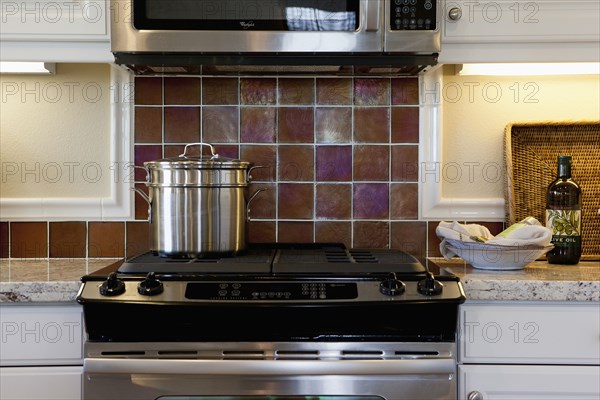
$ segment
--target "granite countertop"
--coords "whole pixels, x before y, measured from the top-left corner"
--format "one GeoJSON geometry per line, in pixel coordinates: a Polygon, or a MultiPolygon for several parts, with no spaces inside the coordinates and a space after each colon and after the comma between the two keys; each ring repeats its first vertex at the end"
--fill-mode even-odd
{"type": "MultiPolygon", "coordinates": [[[[498,271],[475,269],[458,258],[447,260],[440,258],[428,258],[429,265],[438,268],[441,274],[454,274],[461,279],[468,300],[501,300],[584,301],[600,301],[600,261],[583,261],[575,266],[550,265],[540,260],[530,264],[524,270],[508,271],[498,271]]],[[[0,259],[0,302],[73,302],[80,287],[80,277],[115,263],[121,259],[58,259],[26,260],[0,259]]]]}
{"type": "Polygon", "coordinates": [[[42,259],[30,260],[0,259],[0,303],[7,302],[74,302],[80,286],[80,280],[82,276],[100,269],[119,261],[119,259],[42,259]]]}
{"type": "Polygon", "coordinates": [[[454,274],[460,278],[468,300],[495,300],[572,301],[600,301],[600,261],[582,261],[576,265],[551,265],[544,261],[536,261],[528,265],[523,270],[505,271],[500,271],[477,269],[467,264],[460,258],[448,260],[441,258],[430,258],[428,261],[439,267],[442,274],[454,274]]]}

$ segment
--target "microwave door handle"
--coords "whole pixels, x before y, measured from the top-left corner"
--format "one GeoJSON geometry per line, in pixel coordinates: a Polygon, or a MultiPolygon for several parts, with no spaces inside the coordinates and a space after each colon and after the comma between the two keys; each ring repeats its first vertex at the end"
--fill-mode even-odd
{"type": "Polygon", "coordinates": [[[362,0],[366,4],[364,9],[366,13],[366,19],[365,32],[376,32],[380,30],[380,19],[381,5],[382,1],[378,0],[362,0]]]}

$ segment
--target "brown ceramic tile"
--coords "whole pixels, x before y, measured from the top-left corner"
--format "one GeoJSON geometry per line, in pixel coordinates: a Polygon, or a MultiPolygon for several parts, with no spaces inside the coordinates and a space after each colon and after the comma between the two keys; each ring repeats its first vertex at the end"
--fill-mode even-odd
{"type": "Polygon", "coordinates": [[[316,83],[316,103],[322,105],[351,105],[353,102],[353,98],[352,79],[346,78],[317,78],[316,83]]]}
{"type": "Polygon", "coordinates": [[[416,257],[420,262],[425,263],[427,247],[426,244],[427,240],[427,223],[424,221],[411,221],[407,222],[391,222],[391,248],[404,251],[416,257]]]}
{"type": "Polygon", "coordinates": [[[162,108],[158,107],[135,107],[135,143],[158,143],[162,142],[162,108]]]}
{"type": "MultiPolygon", "coordinates": [[[[165,145],[164,148],[164,157],[167,158],[177,157],[181,155],[184,151],[185,145],[165,145]]],[[[186,155],[191,155],[198,156],[200,151],[191,147],[186,151],[186,155]]]]}
{"type": "Polygon", "coordinates": [[[436,233],[436,229],[440,221],[427,221],[427,257],[441,257],[442,255],[439,248],[441,241],[438,237],[436,233]]]}
{"type": "Polygon", "coordinates": [[[124,257],[125,235],[125,224],[122,222],[89,222],[88,231],[88,257],[92,258],[111,257],[124,257]]]}
{"type": "Polygon", "coordinates": [[[199,107],[164,107],[165,141],[167,143],[190,143],[199,141],[200,135],[200,118],[201,112],[199,107]]]}
{"type": "Polygon", "coordinates": [[[390,214],[392,219],[418,219],[418,183],[404,183],[402,184],[392,184],[390,188],[390,197],[391,207],[390,214]]]}
{"type": "MultiPolygon", "coordinates": [[[[159,145],[134,145],[134,164],[137,166],[144,166],[144,162],[149,161],[157,160],[162,158],[162,147],[159,145]]],[[[144,181],[146,178],[146,173],[141,169],[135,169],[135,181],[144,181]]]]}
{"type": "Polygon", "coordinates": [[[48,258],[47,222],[12,222],[10,224],[11,258],[48,258]]]}
{"type": "Polygon", "coordinates": [[[316,152],[316,176],[318,181],[351,181],[352,177],[352,146],[318,146],[316,152]]]}
{"type": "Polygon", "coordinates": [[[374,249],[389,248],[389,223],[381,221],[356,221],[353,225],[353,248],[369,248],[374,249]]]}
{"type": "Polygon", "coordinates": [[[250,211],[249,218],[254,219],[276,219],[276,210],[277,188],[275,184],[269,183],[252,183],[248,189],[249,197],[250,198],[260,190],[260,192],[253,198],[248,207],[250,211]]]}
{"type": "Polygon", "coordinates": [[[417,145],[402,145],[398,146],[392,146],[392,180],[399,182],[417,182],[419,170],[418,149],[417,145]]]}
{"type": "Polygon", "coordinates": [[[316,132],[315,132],[317,143],[350,143],[352,140],[352,109],[349,107],[324,107],[316,109],[316,132]]]}
{"type": "Polygon", "coordinates": [[[239,82],[237,78],[203,78],[202,83],[202,100],[204,105],[236,105],[239,103],[238,98],[239,82]]]}
{"type": "Polygon", "coordinates": [[[351,208],[352,200],[352,186],[349,184],[318,184],[316,187],[316,218],[321,219],[350,219],[352,210],[351,208]]]}
{"type": "Polygon", "coordinates": [[[253,181],[274,181],[276,177],[277,159],[277,147],[269,145],[242,145],[240,150],[241,154],[240,159],[251,162],[256,166],[262,166],[267,168],[258,168],[252,171],[253,181]]]}
{"type": "Polygon", "coordinates": [[[276,222],[268,221],[252,221],[248,223],[248,243],[272,243],[276,242],[276,222]]]}
{"type": "Polygon", "coordinates": [[[279,99],[279,104],[284,105],[310,105],[314,104],[314,79],[310,78],[280,78],[278,87],[279,99]]]}
{"type": "Polygon", "coordinates": [[[415,107],[394,107],[392,110],[392,143],[419,143],[419,108],[415,107]]]}
{"type": "Polygon", "coordinates": [[[356,78],[354,81],[354,105],[390,105],[390,80],[383,78],[356,78]]]}
{"type": "Polygon", "coordinates": [[[215,146],[214,145],[216,153],[221,156],[224,157],[235,159],[239,159],[239,146],[236,144],[228,145],[222,144],[220,144],[215,146]]]}
{"type": "Polygon", "coordinates": [[[314,112],[313,108],[301,107],[286,107],[284,108],[279,108],[278,134],[280,143],[314,143],[314,112]]]}
{"type": "Polygon", "coordinates": [[[49,238],[50,240],[50,246],[49,253],[50,258],[82,258],[86,257],[86,240],[87,228],[85,222],[50,222],[49,226],[50,232],[49,238]]]}
{"type": "Polygon", "coordinates": [[[276,104],[277,82],[275,78],[242,78],[240,81],[241,103],[248,105],[272,105],[276,104]]]}
{"type": "MultiPolygon", "coordinates": [[[[139,193],[135,193],[134,199],[135,211],[135,220],[142,220],[147,221],[149,217],[149,205],[139,193]]],[[[135,187],[148,195],[148,187],[144,184],[136,184],[135,187]]]]}
{"type": "Polygon", "coordinates": [[[7,222],[0,222],[0,258],[8,258],[9,256],[9,223],[7,222]]]}
{"type": "Polygon", "coordinates": [[[241,129],[240,138],[242,143],[273,143],[276,141],[277,125],[277,109],[273,107],[243,107],[241,110],[241,129]]]}
{"type": "Polygon", "coordinates": [[[209,143],[237,143],[239,140],[239,116],[238,107],[227,107],[207,107],[203,108],[202,117],[202,141],[209,143]]]}
{"type": "Polygon", "coordinates": [[[278,218],[283,219],[311,219],[314,215],[314,184],[279,184],[278,189],[278,218]]]}
{"type": "Polygon", "coordinates": [[[162,78],[158,77],[135,77],[135,105],[158,105],[162,104],[162,78]]]}
{"type": "Polygon", "coordinates": [[[313,236],[314,226],[314,222],[281,221],[283,222],[278,222],[278,242],[285,243],[310,243],[314,242],[313,236]]]}
{"type": "Polygon", "coordinates": [[[419,95],[418,78],[395,78],[391,80],[392,92],[392,105],[419,105],[419,95]]]}
{"type": "Polygon", "coordinates": [[[389,181],[390,157],[390,151],[389,146],[374,146],[358,145],[354,147],[354,181],[389,181]]]}
{"type": "Polygon", "coordinates": [[[354,219],[389,219],[389,185],[381,183],[360,183],[358,184],[354,184],[353,193],[353,213],[354,219]]]}
{"type": "Polygon", "coordinates": [[[150,241],[149,224],[146,222],[138,222],[126,221],[126,244],[125,249],[126,257],[131,257],[140,254],[148,252],[150,248],[150,241]]]}
{"type": "Polygon", "coordinates": [[[290,146],[279,146],[278,151],[279,181],[314,181],[314,146],[306,146],[292,145],[290,146]]]}
{"type": "Polygon", "coordinates": [[[388,108],[373,108],[357,107],[354,112],[354,137],[356,142],[363,143],[389,143],[390,138],[389,131],[390,116],[388,108]]]}
{"type": "Polygon", "coordinates": [[[175,78],[164,78],[164,105],[200,105],[200,78],[184,77],[179,77],[175,78]]]}
{"type": "Polygon", "coordinates": [[[348,248],[352,248],[352,223],[344,221],[317,221],[315,224],[315,242],[320,243],[342,243],[348,248]]]}

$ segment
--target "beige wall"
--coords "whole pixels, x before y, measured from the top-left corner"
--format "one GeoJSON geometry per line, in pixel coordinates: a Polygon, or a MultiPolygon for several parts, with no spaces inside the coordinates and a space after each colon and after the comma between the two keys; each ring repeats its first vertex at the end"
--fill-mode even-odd
{"type": "Polygon", "coordinates": [[[0,152],[2,171],[0,197],[6,198],[101,197],[108,195],[110,180],[110,66],[99,64],[58,64],[55,75],[0,75],[1,92],[0,101],[1,122],[0,127],[0,152]]]}
{"type": "Polygon", "coordinates": [[[600,75],[532,76],[515,76],[509,77],[487,76],[458,76],[454,74],[454,66],[446,65],[444,69],[444,83],[441,92],[443,100],[443,131],[444,149],[443,158],[448,175],[443,184],[443,197],[467,197],[476,198],[503,197],[503,185],[501,176],[496,175],[503,169],[503,138],[505,126],[512,122],[535,121],[600,120],[600,75]],[[461,166],[460,176],[457,172],[461,166]]]}

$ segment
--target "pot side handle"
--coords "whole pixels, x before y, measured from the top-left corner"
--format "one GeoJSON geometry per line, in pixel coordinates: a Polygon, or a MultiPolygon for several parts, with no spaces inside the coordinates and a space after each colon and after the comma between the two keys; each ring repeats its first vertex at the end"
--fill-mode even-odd
{"type": "Polygon", "coordinates": [[[247,203],[246,207],[246,211],[247,221],[250,222],[252,221],[250,214],[251,210],[250,207],[251,203],[260,193],[269,190],[266,188],[263,188],[259,189],[251,195],[247,203]]]}
{"type": "Polygon", "coordinates": [[[148,222],[152,223],[151,218],[151,201],[149,197],[145,192],[140,189],[134,187],[129,189],[139,194],[147,203],[148,205],[148,222]]]}
{"type": "MultiPolygon", "coordinates": [[[[251,172],[256,169],[261,169],[270,168],[270,165],[262,165],[258,166],[254,166],[248,169],[247,176],[247,183],[250,183],[252,179],[251,172]]],[[[264,189],[262,190],[266,190],[268,189],[264,189]]]]}

